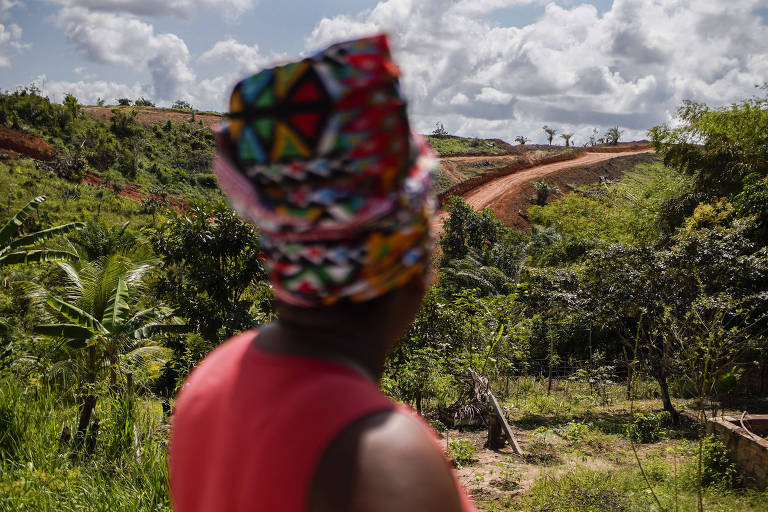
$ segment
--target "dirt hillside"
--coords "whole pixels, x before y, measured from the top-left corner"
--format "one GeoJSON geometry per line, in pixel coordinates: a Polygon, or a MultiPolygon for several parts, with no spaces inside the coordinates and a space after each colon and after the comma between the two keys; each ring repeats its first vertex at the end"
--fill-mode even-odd
{"type": "Polygon", "coordinates": [[[39,160],[48,161],[52,160],[58,155],[58,151],[46,142],[43,138],[31,133],[0,126],[0,156],[8,158],[15,158],[19,155],[24,155],[39,160]]]}
{"type": "MultiPolygon", "coordinates": [[[[460,195],[476,210],[491,208],[496,216],[515,229],[526,230],[531,226],[525,216],[535,193],[531,182],[544,178],[558,186],[562,193],[567,193],[579,186],[598,181],[601,177],[616,178],[639,163],[653,161],[657,156],[646,148],[606,153],[589,152],[570,160],[536,166],[499,177],[460,195]]],[[[433,225],[436,232],[442,232],[442,223],[448,215],[444,210],[440,210],[433,225]]]]}
{"type": "Polygon", "coordinates": [[[222,121],[223,116],[219,114],[207,113],[196,113],[149,107],[119,107],[111,106],[105,107],[91,106],[83,107],[84,112],[91,117],[108,123],[111,118],[113,109],[117,108],[127,110],[135,109],[137,113],[137,120],[141,125],[146,126],[160,123],[164,123],[168,120],[178,123],[188,122],[189,123],[200,123],[209,128],[213,129],[222,121]]]}

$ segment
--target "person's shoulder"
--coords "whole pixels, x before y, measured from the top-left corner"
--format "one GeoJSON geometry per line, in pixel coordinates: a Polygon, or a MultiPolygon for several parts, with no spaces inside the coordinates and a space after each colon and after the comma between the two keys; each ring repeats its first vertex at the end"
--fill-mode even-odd
{"type": "Polygon", "coordinates": [[[463,510],[456,482],[446,461],[429,432],[418,420],[405,413],[396,411],[386,411],[367,416],[343,431],[329,447],[318,468],[314,488],[316,501],[325,505],[310,510],[344,509],[357,512],[424,511],[459,512],[463,510]],[[337,485],[337,480],[346,480],[348,486],[337,485]],[[324,476],[335,473],[336,477],[324,476]],[[350,490],[349,481],[354,482],[350,490]],[[337,478],[346,474],[346,478],[337,478]]]}
{"type": "Polygon", "coordinates": [[[455,480],[445,458],[436,445],[429,431],[415,418],[403,412],[394,412],[384,416],[378,424],[371,426],[361,438],[360,471],[352,510],[359,511],[461,511],[462,507],[455,480]]]}
{"type": "Polygon", "coordinates": [[[231,368],[239,365],[253,340],[256,335],[256,331],[247,331],[231,338],[217,347],[204,358],[193,370],[182,385],[177,398],[177,407],[189,402],[196,402],[200,399],[202,394],[214,392],[232,378],[234,374],[231,368]]]}

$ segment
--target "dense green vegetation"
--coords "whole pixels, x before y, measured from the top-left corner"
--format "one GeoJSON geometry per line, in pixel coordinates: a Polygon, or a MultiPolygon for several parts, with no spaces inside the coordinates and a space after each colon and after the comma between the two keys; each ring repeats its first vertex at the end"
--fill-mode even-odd
{"type": "Polygon", "coordinates": [[[473,138],[467,138],[447,135],[433,136],[427,136],[427,140],[430,145],[439,156],[449,156],[467,154],[498,155],[509,154],[511,148],[507,145],[498,140],[494,140],[473,138]]]}
{"type": "Polygon", "coordinates": [[[198,124],[168,122],[148,127],[141,127],[136,120],[136,113],[133,109],[116,108],[108,125],[84,115],[75,97],[68,95],[63,105],[52,104],[33,87],[0,95],[0,124],[13,128],[25,129],[42,136],[62,153],[61,157],[49,166],[61,177],[78,181],[88,172],[104,176],[107,185],[121,187],[128,183],[136,184],[147,192],[160,192],[184,195],[189,198],[217,199],[222,197],[209,170],[215,147],[212,131],[198,124]]]}
{"type": "MultiPolygon", "coordinates": [[[[525,463],[543,467],[614,452],[624,457],[609,469],[585,467],[537,474],[531,488],[515,498],[477,499],[486,510],[544,510],[579,504],[584,511],[647,510],[659,506],[694,511],[701,490],[702,502],[718,510],[760,510],[768,498],[737,477],[731,460],[714,439],[698,445],[685,439],[702,436],[679,415],[729,406],[748,390],[745,377],[765,365],[768,316],[768,194],[765,131],[745,129],[765,116],[765,100],[752,100],[723,110],[683,107],[681,127],[652,129],[653,142],[668,164],[641,166],[617,181],[588,186],[545,206],[532,206],[528,215],[536,223],[530,234],[512,231],[487,211],[475,212],[462,199],[452,198],[437,259],[438,281],[428,292],[420,313],[387,363],[382,386],[392,397],[411,404],[436,422],[453,417],[466,392],[465,370],[470,367],[489,379],[515,426],[528,433],[525,463]],[[643,474],[633,464],[634,444],[673,444],[674,454],[644,459],[643,474]],[[685,129],[695,132],[702,145],[681,143],[685,129]],[[738,142],[727,138],[738,129],[738,142]]],[[[83,117],[73,96],[56,106],[29,89],[0,95],[0,123],[41,134],[63,153],[58,162],[43,166],[26,159],[0,163],[0,188],[8,193],[0,202],[0,259],[14,253],[39,254],[40,266],[18,256],[0,269],[0,510],[168,510],[165,465],[166,422],[175,389],[202,357],[233,333],[262,324],[273,317],[272,298],[258,259],[258,234],[224,205],[207,169],[213,149],[210,131],[193,125],[169,123],[143,128],[129,112],[119,111],[108,125],[83,117]],[[119,195],[121,185],[138,184],[156,200],[139,202],[119,195]],[[102,174],[113,189],[94,187],[78,181],[85,173],[102,174]],[[169,192],[190,199],[178,212],[162,201],[169,192]]],[[[463,466],[471,467],[474,452],[465,441],[447,442],[463,466]]],[[[508,464],[498,472],[504,486],[520,481],[508,464]]],[[[438,142],[470,139],[436,137],[438,142]]]]}

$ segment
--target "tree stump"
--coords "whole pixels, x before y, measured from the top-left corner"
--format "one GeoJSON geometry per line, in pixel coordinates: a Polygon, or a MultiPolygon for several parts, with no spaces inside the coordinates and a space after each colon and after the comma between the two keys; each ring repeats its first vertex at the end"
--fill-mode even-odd
{"type": "Polygon", "coordinates": [[[80,415],[75,438],[78,448],[84,440],[88,429],[92,413],[95,407],[97,399],[96,396],[91,394],[85,396],[80,408],[80,415]]]}
{"type": "Polygon", "coordinates": [[[488,419],[488,437],[485,446],[487,449],[497,450],[504,447],[506,443],[506,437],[501,425],[495,413],[491,412],[488,419]]]}
{"type": "Polygon", "coordinates": [[[87,436],[86,441],[85,451],[87,455],[93,455],[97,439],[100,422],[98,418],[91,423],[89,427],[87,436]]]}

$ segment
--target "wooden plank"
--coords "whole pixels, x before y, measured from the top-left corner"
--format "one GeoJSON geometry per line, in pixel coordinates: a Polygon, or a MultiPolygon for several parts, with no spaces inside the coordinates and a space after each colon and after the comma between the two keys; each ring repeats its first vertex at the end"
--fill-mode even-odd
{"type": "MultiPolygon", "coordinates": [[[[518,455],[522,455],[522,451],[507,421],[503,411],[500,406],[496,398],[488,387],[486,390],[487,395],[494,411],[501,424],[503,430],[509,440],[510,444],[518,455]]],[[[478,374],[471,368],[468,368],[473,378],[476,382],[481,383],[482,381],[478,374]]]]}

